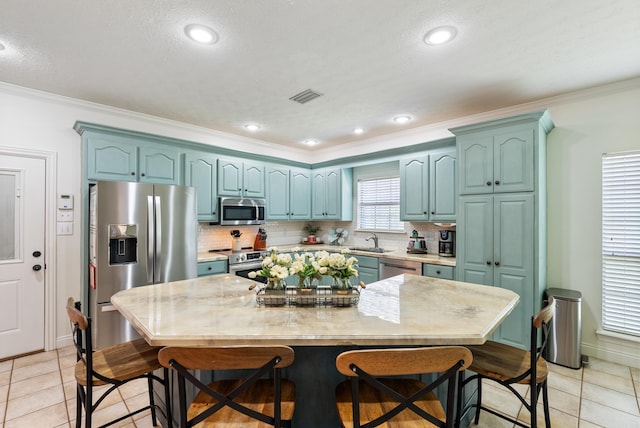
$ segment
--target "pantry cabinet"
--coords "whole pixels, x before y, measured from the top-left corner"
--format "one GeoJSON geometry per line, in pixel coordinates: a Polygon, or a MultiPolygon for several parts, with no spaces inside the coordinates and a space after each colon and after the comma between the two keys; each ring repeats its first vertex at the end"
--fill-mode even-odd
{"type": "Polygon", "coordinates": [[[544,110],[452,129],[457,139],[459,205],[457,218],[456,269],[457,280],[506,288],[519,294],[520,302],[494,334],[494,340],[525,349],[529,347],[530,318],[541,308],[543,293],[546,286],[546,137],[553,127],[548,111],[544,110]]]}
{"type": "Polygon", "coordinates": [[[311,174],[310,170],[272,166],[266,167],[266,216],[267,220],[307,220],[311,218],[311,174]]]}
{"type": "Polygon", "coordinates": [[[213,154],[205,152],[191,152],[186,154],[185,159],[185,185],[195,187],[197,196],[197,211],[198,221],[209,222],[217,222],[219,217],[218,209],[217,186],[217,159],[213,154]]]}
{"type": "Polygon", "coordinates": [[[351,221],[353,218],[353,202],[352,198],[353,192],[353,177],[351,168],[333,168],[331,169],[312,170],[311,174],[312,216],[312,220],[332,220],[351,221]]]}
{"type": "Polygon", "coordinates": [[[265,198],[265,168],[263,164],[240,159],[221,159],[218,159],[218,194],[221,196],[230,196],[256,198],[265,198]]]}

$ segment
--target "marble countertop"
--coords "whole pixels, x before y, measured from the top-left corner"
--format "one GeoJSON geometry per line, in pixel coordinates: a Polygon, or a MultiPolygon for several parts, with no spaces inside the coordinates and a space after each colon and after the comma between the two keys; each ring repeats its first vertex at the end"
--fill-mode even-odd
{"type": "MultiPolygon", "coordinates": [[[[381,253],[353,250],[349,251],[355,256],[367,256],[379,258],[389,258],[415,261],[423,263],[435,264],[456,267],[456,261],[455,257],[441,257],[436,254],[408,254],[405,249],[395,249],[381,253]]],[[[294,245],[288,245],[276,246],[282,252],[291,251],[292,248],[299,247],[304,251],[309,251],[313,252],[323,250],[333,252],[338,252],[344,249],[348,249],[348,246],[337,246],[325,244],[307,245],[296,244],[294,245]]],[[[198,262],[205,262],[222,260],[226,260],[227,256],[216,253],[206,252],[198,252],[198,262]]]]}
{"type": "Polygon", "coordinates": [[[112,303],[145,339],[152,345],[201,346],[252,344],[284,344],[294,346],[383,345],[404,345],[483,344],[516,305],[519,298],[515,293],[501,288],[413,275],[402,275],[372,283],[362,290],[357,306],[344,308],[324,307],[263,307],[256,304],[256,292],[248,288],[255,282],[238,276],[223,274],[182,281],[138,287],[118,292],[111,299],[112,303]]]}

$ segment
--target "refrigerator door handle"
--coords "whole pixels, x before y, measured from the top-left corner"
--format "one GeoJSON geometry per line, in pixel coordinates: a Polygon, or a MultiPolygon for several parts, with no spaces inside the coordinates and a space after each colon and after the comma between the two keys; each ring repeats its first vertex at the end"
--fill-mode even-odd
{"type": "Polygon", "coordinates": [[[146,253],[147,261],[147,283],[152,285],[153,281],[154,265],[155,237],[154,205],[153,196],[147,196],[147,255],[146,253]]]}
{"type": "Polygon", "coordinates": [[[161,199],[160,196],[155,196],[154,206],[155,210],[155,228],[154,233],[155,237],[154,254],[155,258],[154,263],[154,284],[160,281],[162,270],[162,233],[161,199]]]}

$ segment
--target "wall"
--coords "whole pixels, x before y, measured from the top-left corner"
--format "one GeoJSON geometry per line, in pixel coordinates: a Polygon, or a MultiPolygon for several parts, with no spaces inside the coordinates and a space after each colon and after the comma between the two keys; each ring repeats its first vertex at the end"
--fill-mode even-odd
{"type": "MultiPolygon", "coordinates": [[[[548,285],[581,291],[583,295],[583,353],[640,367],[640,344],[597,335],[600,322],[600,230],[600,157],[602,153],[640,149],[640,78],[549,99],[466,117],[385,137],[387,148],[419,143],[449,136],[448,128],[548,107],[556,126],[548,137],[548,245],[548,285]]],[[[282,151],[266,143],[138,114],[38,92],[0,83],[0,146],[57,152],[58,165],[56,177],[47,177],[56,182],[57,193],[71,193],[80,201],[80,138],[71,128],[79,120],[220,146],[230,146],[243,151],[261,150],[265,155],[277,156],[282,151]]],[[[63,308],[67,296],[79,296],[81,273],[79,219],[76,215],[73,235],[56,237],[57,267],[56,284],[47,284],[57,287],[55,337],[62,343],[68,336],[68,325],[63,308]]],[[[302,150],[287,150],[288,159],[311,163],[310,158],[323,159],[345,157],[382,149],[385,145],[385,138],[378,138],[347,145],[343,152],[332,148],[331,153],[307,153],[302,150]]],[[[297,224],[277,223],[269,233],[275,246],[281,240],[300,236],[302,222],[297,224]]],[[[365,235],[352,231],[353,245],[362,245],[365,235]]],[[[386,246],[385,239],[400,244],[407,238],[403,236],[394,241],[389,237],[381,237],[381,246],[386,246]]],[[[248,231],[251,241],[256,231],[248,231]]]]}

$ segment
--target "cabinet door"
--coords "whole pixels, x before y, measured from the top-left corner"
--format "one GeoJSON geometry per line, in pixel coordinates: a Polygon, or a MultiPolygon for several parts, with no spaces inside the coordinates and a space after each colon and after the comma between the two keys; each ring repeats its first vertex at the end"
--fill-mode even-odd
{"type": "Polygon", "coordinates": [[[493,229],[493,195],[479,195],[461,197],[458,213],[457,232],[457,277],[459,281],[488,285],[493,285],[493,260],[494,256],[493,229]]]}
{"type": "Polygon", "coordinates": [[[429,155],[429,198],[430,220],[435,221],[445,220],[446,221],[456,221],[456,215],[457,196],[456,191],[456,150],[453,148],[445,152],[437,152],[429,155]]]}
{"type": "Polygon", "coordinates": [[[175,151],[169,150],[164,146],[142,146],[140,149],[140,172],[139,181],[150,183],[180,185],[182,184],[182,169],[181,154],[175,151]]]}
{"type": "Polygon", "coordinates": [[[534,133],[533,129],[527,129],[523,130],[513,130],[494,135],[494,156],[493,169],[494,181],[493,191],[497,193],[530,191],[534,191],[534,133]]]}
{"type": "Polygon", "coordinates": [[[444,279],[454,280],[455,276],[454,267],[450,266],[437,265],[433,264],[428,264],[424,263],[423,268],[422,275],[425,276],[434,277],[444,279]]]}
{"type": "Polygon", "coordinates": [[[306,220],[311,219],[311,174],[309,170],[291,169],[290,173],[289,218],[292,220],[306,220]]]}
{"type": "Polygon", "coordinates": [[[242,181],[243,177],[242,166],[242,162],[237,160],[222,159],[218,159],[218,194],[221,196],[242,196],[242,181]]]}
{"type": "Polygon", "coordinates": [[[341,218],[341,173],[340,169],[335,169],[333,170],[327,170],[325,173],[325,219],[331,219],[340,220],[341,218]]]}
{"type": "Polygon", "coordinates": [[[423,156],[401,159],[400,164],[400,220],[407,221],[426,221],[429,219],[428,210],[428,194],[429,178],[428,174],[429,166],[429,158],[427,154],[423,156]]]}
{"type": "Polygon", "coordinates": [[[267,220],[289,220],[289,208],[290,192],[289,169],[274,167],[266,167],[266,216],[267,220]]]}
{"type": "Polygon", "coordinates": [[[498,341],[525,349],[529,347],[530,322],[531,317],[534,313],[534,225],[534,203],[533,194],[494,195],[494,285],[517,293],[520,297],[520,301],[516,307],[500,326],[496,332],[494,339],[498,341]]]}
{"type": "Polygon", "coordinates": [[[257,163],[244,161],[243,166],[243,196],[254,198],[265,198],[265,169],[264,165],[257,163]]]}
{"type": "Polygon", "coordinates": [[[312,196],[312,219],[317,220],[325,219],[326,211],[325,207],[326,201],[326,180],[324,171],[312,171],[312,188],[311,192],[312,196]]]}
{"type": "Polygon", "coordinates": [[[197,196],[197,215],[199,221],[218,221],[217,187],[216,183],[217,179],[216,170],[216,158],[210,154],[203,153],[201,154],[187,154],[185,158],[185,185],[195,187],[197,196]]]}
{"type": "MultiPolygon", "coordinates": [[[[374,268],[366,267],[358,267],[358,273],[357,282],[362,281],[366,285],[370,284],[379,280],[379,270],[374,268]]],[[[355,280],[352,284],[355,285],[355,280]]]]}
{"type": "Polygon", "coordinates": [[[85,133],[85,137],[87,141],[88,162],[87,167],[88,178],[96,180],[134,181],[138,181],[137,159],[138,147],[134,141],[125,139],[120,137],[110,136],[94,135],[90,133],[85,133]]]}
{"type": "Polygon", "coordinates": [[[463,136],[458,138],[458,157],[460,172],[459,195],[472,194],[493,193],[493,161],[494,157],[493,144],[493,137],[489,135],[481,137],[473,135],[469,136],[463,136]]]}

